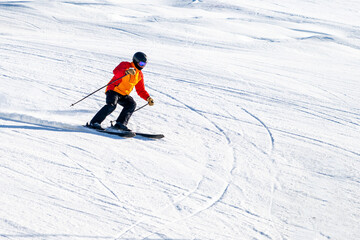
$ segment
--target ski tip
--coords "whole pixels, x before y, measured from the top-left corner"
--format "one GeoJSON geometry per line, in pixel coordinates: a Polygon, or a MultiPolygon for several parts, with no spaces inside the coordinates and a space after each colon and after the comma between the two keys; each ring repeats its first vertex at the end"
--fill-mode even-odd
{"type": "Polygon", "coordinates": [[[136,136],[139,136],[147,138],[156,139],[160,139],[166,137],[162,134],[154,134],[140,133],[136,132],[136,136]]]}

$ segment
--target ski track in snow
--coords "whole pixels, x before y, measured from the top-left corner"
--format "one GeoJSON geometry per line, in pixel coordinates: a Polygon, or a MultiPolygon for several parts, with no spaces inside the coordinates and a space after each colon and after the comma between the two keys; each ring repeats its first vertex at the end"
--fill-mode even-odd
{"type": "MultiPolygon", "coordinates": [[[[0,201],[0,238],[9,239],[260,239],[354,239],[358,236],[360,168],[359,135],[360,129],[359,82],[360,27],[356,23],[360,21],[357,2],[304,2],[293,0],[282,3],[258,1],[158,1],[147,2],[135,1],[44,1],[0,1],[0,77],[4,86],[0,92],[0,133],[2,137],[0,172],[1,195],[0,201]],[[121,61],[127,60],[138,50],[148,53],[149,62],[144,71],[146,87],[156,101],[155,107],[146,107],[133,115],[131,122],[133,128],[164,133],[166,137],[159,141],[140,138],[124,139],[95,132],[81,127],[104,103],[103,91],[71,108],[70,104],[107,82],[112,76],[111,70],[121,61]]],[[[117,117],[119,107],[107,120],[117,117]]],[[[133,94],[140,107],[143,100],[133,94]]]]}
{"type": "MultiPolygon", "coordinates": [[[[172,220],[166,219],[164,226],[158,229],[143,237],[143,239],[146,239],[171,226],[171,225],[181,221],[184,221],[195,216],[201,212],[205,211],[221,201],[227,190],[231,182],[228,182],[220,177],[215,175],[218,178],[226,183],[225,187],[220,191],[218,195],[214,196],[207,196],[212,200],[204,206],[200,206],[191,214],[187,215],[187,216],[172,220]]],[[[183,104],[187,109],[199,115],[208,121],[222,134],[228,143],[228,145],[231,145],[231,140],[226,134],[222,128],[207,117],[203,114],[189,105],[183,104]]],[[[208,176],[203,176],[197,184],[196,188],[190,191],[183,197],[171,203],[175,206],[189,198],[193,195],[199,195],[197,191],[202,182],[209,178],[208,176]]],[[[139,224],[150,220],[149,217],[146,217],[141,219],[118,235],[115,239],[120,239],[124,234],[138,226],[139,224]]],[[[158,92],[180,103],[181,101],[165,93],[158,90],[151,89],[158,92]]],[[[232,156],[232,168],[230,174],[234,168],[236,160],[234,156],[232,156]]],[[[169,207],[165,205],[165,207],[161,209],[155,212],[161,212],[169,207]]],[[[235,150],[231,147],[233,152],[235,150]]]]}

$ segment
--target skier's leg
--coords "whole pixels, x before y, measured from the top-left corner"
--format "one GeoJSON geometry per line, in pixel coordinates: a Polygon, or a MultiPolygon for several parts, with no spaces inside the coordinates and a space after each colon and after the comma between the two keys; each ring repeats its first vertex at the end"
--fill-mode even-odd
{"type": "Polygon", "coordinates": [[[108,115],[109,115],[116,109],[116,105],[119,99],[119,94],[113,91],[108,91],[106,94],[106,105],[101,108],[98,112],[93,118],[90,122],[90,124],[97,123],[101,124],[105,119],[108,115]]]}
{"type": "Polygon", "coordinates": [[[128,95],[124,96],[122,96],[117,103],[124,107],[123,108],[119,116],[116,121],[118,123],[126,126],[127,125],[130,118],[135,110],[136,106],[136,103],[132,97],[128,95]]]}

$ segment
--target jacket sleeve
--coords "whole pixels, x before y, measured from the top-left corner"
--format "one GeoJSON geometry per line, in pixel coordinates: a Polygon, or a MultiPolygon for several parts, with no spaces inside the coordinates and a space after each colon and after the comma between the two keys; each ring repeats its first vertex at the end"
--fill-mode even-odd
{"type": "Polygon", "coordinates": [[[136,91],[139,96],[145,100],[148,100],[146,99],[150,96],[149,94],[145,89],[143,75],[141,71],[141,80],[139,81],[135,87],[136,91]]]}
{"type": "Polygon", "coordinates": [[[126,62],[121,62],[113,71],[114,77],[117,78],[121,77],[121,76],[125,75],[125,71],[129,68],[130,68],[130,63],[126,62]]]}

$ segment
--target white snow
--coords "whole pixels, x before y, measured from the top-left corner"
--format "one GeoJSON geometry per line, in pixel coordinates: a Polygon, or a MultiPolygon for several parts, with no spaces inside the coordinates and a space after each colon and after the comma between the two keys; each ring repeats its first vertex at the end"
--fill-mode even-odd
{"type": "MultiPolygon", "coordinates": [[[[324,239],[353,240],[360,238],[360,202],[360,1],[240,0],[155,0],[151,1],[77,0],[0,1],[0,191],[0,239],[270,239],[324,239]],[[113,69],[122,61],[129,61],[136,51],[143,51],[149,56],[149,63],[143,71],[147,90],[156,101],[153,107],[148,106],[133,114],[129,127],[137,131],[163,133],[166,138],[154,141],[138,137],[127,139],[90,132],[82,128],[106,102],[103,90],[72,107],[69,105],[109,82],[113,69]]],[[[146,103],[133,91],[132,95],[140,107],[146,103]]],[[[104,123],[116,118],[120,111],[119,107],[104,123]]]]}

